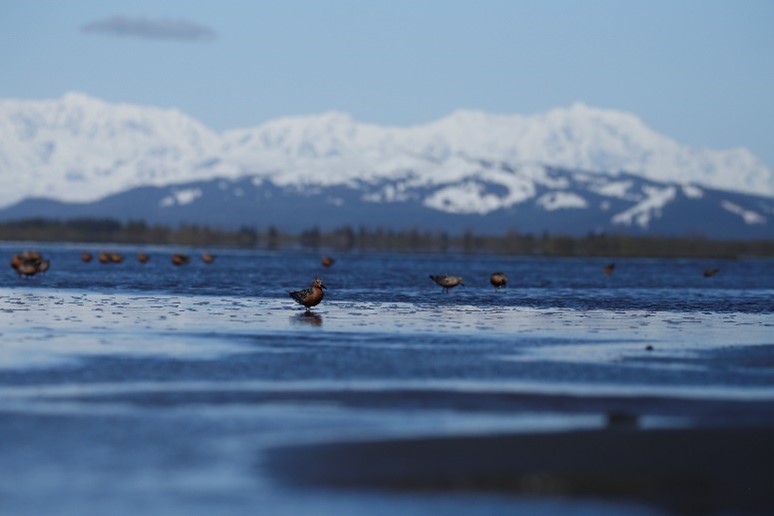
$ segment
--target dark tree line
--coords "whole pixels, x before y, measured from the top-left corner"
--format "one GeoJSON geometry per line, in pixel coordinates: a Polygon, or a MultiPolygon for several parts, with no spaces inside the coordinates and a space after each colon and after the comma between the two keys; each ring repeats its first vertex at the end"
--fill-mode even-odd
{"type": "Polygon", "coordinates": [[[518,233],[513,231],[498,235],[481,235],[469,230],[459,234],[451,234],[445,231],[405,230],[346,226],[329,231],[312,228],[296,233],[289,233],[272,226],[261,229],[246,226],[233,230],[227,230],[192,224],[182,224],[176,227],[148,224],[143,221],[122,222],[114,219],[74,219],[65,221],[48,219],[26,219],[0,223],[0,241],[17,241],[107,243],[235,247],[278,249],[291,247],[324,248],[339,250],[422,252],[455,252],[551,256],[598,256],[703,257],[774,256],[774,240],[737,241],[733,240],[712,240],[701,237],[675,237],[592,234],[580,237],[563,235],[518,233]]]}

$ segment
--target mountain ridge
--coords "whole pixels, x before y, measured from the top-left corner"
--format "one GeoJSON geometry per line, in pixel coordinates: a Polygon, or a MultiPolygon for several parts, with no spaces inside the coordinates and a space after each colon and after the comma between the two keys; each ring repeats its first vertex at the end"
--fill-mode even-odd
{"type": "Polygon", "coordinates": [[[295,232],[313,228],[329,230],[347,226],[398,230],[415,229],[441,231],[451,234],[472,230],[482,234],[501,234],[512,231],[535,234],[549,233],[580,236],[600,233],[618,234],[702,237],[729,239],[774,239],[774,199],[674,183],[659,183],[625,172],[614,176],[551,168],[526,170],[505,163],[480,163],[481,170],[493,169],[520,179],[526,188],[518,202],[503,202],[514,193],[483,175],[445,184],[402,189],[400,180],[307,187],[278,185],[260,176],[244,176],[235,179],[221,178],[164,186],[141,186],[88,203],[69,203],[47,199],[27,199],[0,211],[0,221],[40,218],[60,219],[105,218],[165,225],[196,224],[215,228],[274,227],[295,232]],[[469,199],[455,195],[455,189],[479,194],[493,205],[482,211],[474,198],[471,209],[461,209],[469,199]]]}
{"type": "Polygon", "coordinates": [[[441,119],[407,127],[359,123],[349,114],[333,111],[317,115],[275,118],[259,126],[216,133],[179,110],[105,102],[76,92],[49,101],[0,101],[0,221],[39,216],[64,218],[98,216],[166,223],[194,222],[228,227],[263,224],[298,230],[317,225],[348,225],[356,223],[397,227],[474,228],[480,231],[558,232],[568,234],[609,232],[701,235],[731,238],[771,238],[774,234],[774,179],[771,172],[745,149],[719,151],[686,147],[650,129],[631,113],[594,108],[581,103],[535,115],[503,115],[460,109],[441,119]]]}
{"type": "Polygon", "coordinates": [[[406,188],[455,182],[472,171],[463,158],[467,158],[612,173],[629,172],[657,181],[668,181],[770,195],[774,194],[774,174],[746,149],[715,150],[686,147],[648,128],[637,116],[620,111],[599,109],[580,103],[534,115],[507,115],[460,109],[436,121],[405,127],[360,123],[349,114],[333,111],[317,115],[278,118],[253,127],[216,132],[181,111],[123,103],[110,103],[73,91],[50,101],[0,99],[0,206],[6,206],[28,197],[48,197],[65,201],[88,202],[132,188],[149,185],[158,186],[202,180],[257,175],[282,186],[325,186],[399,178],[406,178],[406,188]]]}

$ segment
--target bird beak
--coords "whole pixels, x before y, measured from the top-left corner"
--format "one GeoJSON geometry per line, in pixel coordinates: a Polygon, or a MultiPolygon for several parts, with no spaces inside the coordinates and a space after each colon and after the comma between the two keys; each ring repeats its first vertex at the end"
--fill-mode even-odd
{"type": "Polygon", "coordinates": [[[322,289],[327,289],[327,287],[323,284],[320,285],[322,289]]]}

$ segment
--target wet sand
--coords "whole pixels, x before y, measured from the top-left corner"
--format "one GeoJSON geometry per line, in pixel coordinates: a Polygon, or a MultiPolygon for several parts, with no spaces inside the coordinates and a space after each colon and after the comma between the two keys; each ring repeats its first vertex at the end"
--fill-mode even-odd
{"type": "Polygon", "coordinates": [[[531,497],[587,497],[635,501],[680,513],[747,512],[764,514],[774,510],[774,427],[724,428],[638,430],[619,428],[552,433],[444,437],[345,442],[275,448],[267,453],[261,466],[291,485],[400,491],[493,491],[531,497]]]}
{"type": "Polygon", "coordinates": [[[710,283],[693,273],[707,264],[690,262],[630,262],[611,277],[603,277],[595,260],[513,260],[514,285],[496,294],[488,283],[442,294],[425,273],[446,270],[484,279],[503,264],[460,257],[450,268],[447,257],[354,260],[325,272],[326,300],[308,315],[285,293],[320,257],[222,255],[214,265],[192,264],[186,269],[135,264],[107,269],[84,266],[78,255],[61,252],[52,270],[30,282],[9,270],[0,296],[0,511],[16,515],[255,514],[415,515],[434,514],[555,514],[772,513],[772,440],[774,433],[774,270],[766,263],[738,263],[710,283]],[[374,285],[373,270],[383,271],[374,285]]]}

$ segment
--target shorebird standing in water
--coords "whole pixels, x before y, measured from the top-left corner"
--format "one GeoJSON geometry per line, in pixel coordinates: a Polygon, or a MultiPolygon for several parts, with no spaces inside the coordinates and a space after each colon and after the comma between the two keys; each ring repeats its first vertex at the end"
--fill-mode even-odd
{"type": "Polygon", "coordinates": [[[603,267],[603,273],[606,275],[611,275],[614,271],[615,267],[615,263],[609,263],[603,267]]]}
{"type": "Polygon", "coordinates": [[[508,279],[504,273],[500,272],[496,272],[491,274],[490,278],[490,282],[495,288],[495,290],[499,290],[501,287],[505,287],[507,283],[508,279]]]}
{"type": "Polygon", "coordinates": [[[24,250],[21,254],[14,254],[11,261],[11,266],[19,275],[28,276],[32,276],[38,273],[47,271],[50,265],[49,260],[43,259],[41,253],[37,251],[24,250]]]}
{"type": "Polygon", "coordinates": [[[443,275],[429,275],[429,278],[442,287],[445,294],[449,289],[461,284],[464,285],[463,278],[459,276],[443,275]]]}
{"type": "Polygon", "coordinates": [[[41,259],[37,266],[37,272],[45,272],[49,269],[50,265],[50,261],[46,259],[41,259]]]}
{"type": "Polygon", "coordinates": [[[15,269],[19,275],[27,276],[31,276],[35,275],[38,271],[37,267],[31,262],[27,262],[25,261],[16,266],[15,269]]]}
{"type": "Polygon", "coordinates": [[[324,296],[323,289],[327,288],[323,284],[321,278],[315,278],[311,286],[311,287],[302,290],[289,292],[289,295],[297,302],[305,307],[307,311],[313,306],[315,306],[321,302],[324,296]]]}
{"type": "Polygon", "coordinates": [[[171,260],[172,264],[177,265],[175,266],[185,265],[189,263],[190,261],[190,257],[185,254],[177,253],[172,256],[171,260]]]}
{"type": "Polygon", "coordinates": [[[327,267],[331,267],[335,262],[335,260],[329,256],[328,257],[327,255],[322,257],[321,262],[323,266],[327,267]]]}
{"type": "Polygon", "coordinates": [[[719,270],[719,268],[708,268],[703,271],[703,276],[706,277],[711,277],[715,275],[716,275],[719,270]]]}

